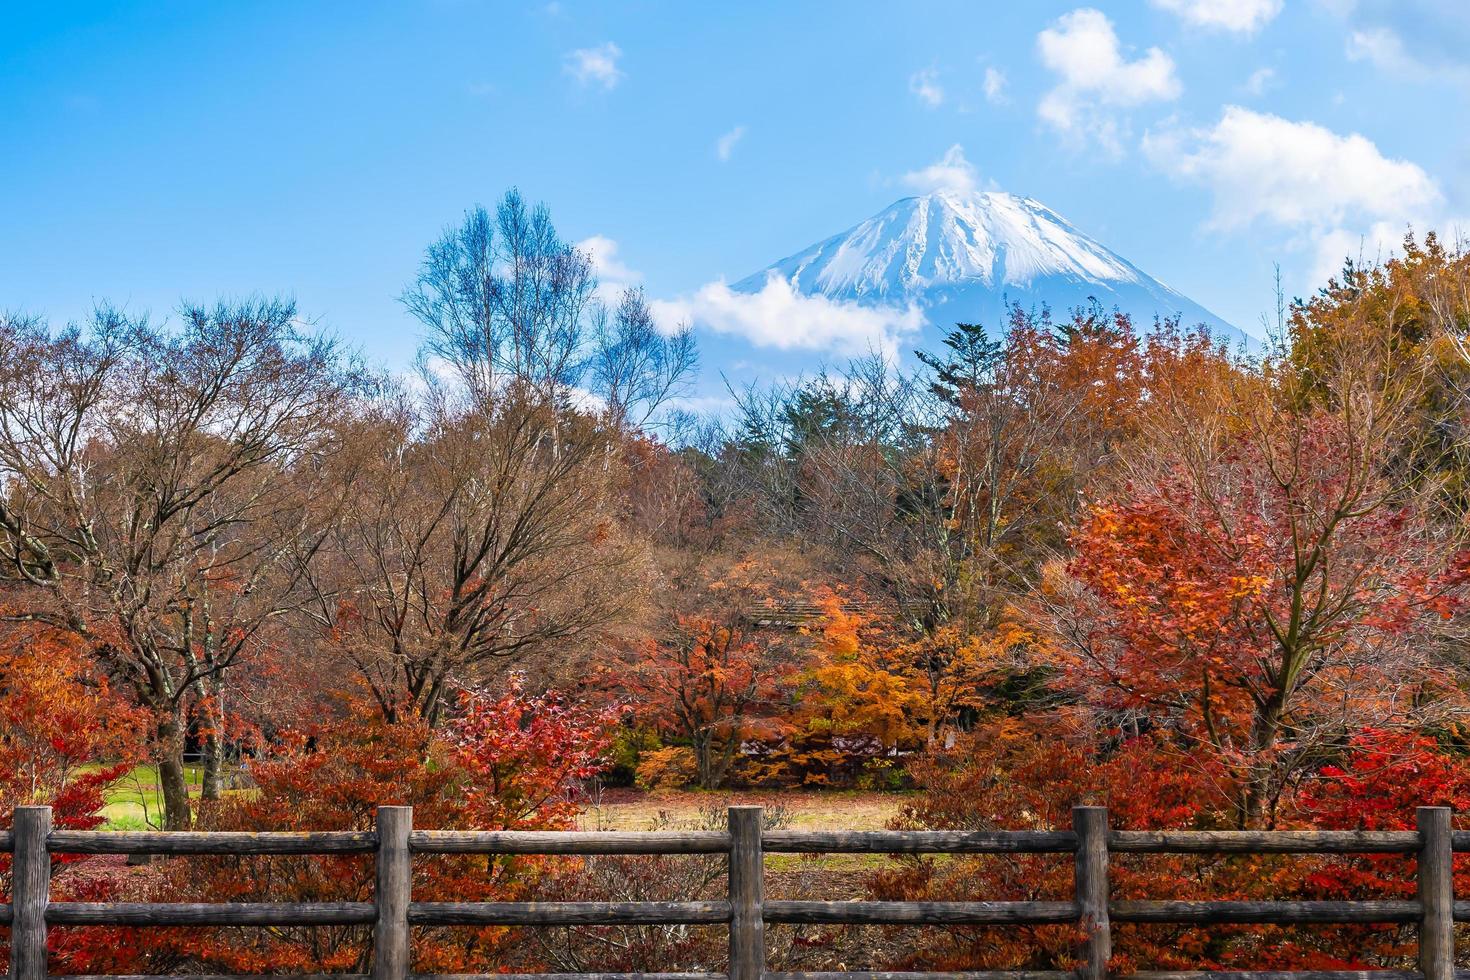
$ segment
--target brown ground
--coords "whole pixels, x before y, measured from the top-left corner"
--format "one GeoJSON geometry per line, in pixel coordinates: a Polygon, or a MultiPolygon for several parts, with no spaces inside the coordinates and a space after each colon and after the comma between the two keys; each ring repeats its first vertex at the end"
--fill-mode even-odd
{"type": "Polygon", "coordinates": [[[651,830],[670,824],[685,825],[700,821],[704,814],[732,805],[762,805],[768,809],[785,811],[787,818],[784,826],[794,829],[825,830],[882,830],[899,811],[905,799],[901,794],[854,791],[797,792],[793,791],[713,792],[673,791],[648,792],[620,788],[603,790],[584,811],[581,823],[582,829],[651,830]]]}

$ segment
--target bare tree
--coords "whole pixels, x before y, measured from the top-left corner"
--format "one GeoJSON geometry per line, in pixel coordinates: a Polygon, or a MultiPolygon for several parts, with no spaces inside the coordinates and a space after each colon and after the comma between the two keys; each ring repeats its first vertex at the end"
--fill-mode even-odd
{"type": "Polygon", "coordinates": [[[565,399],[588,381],[586,392],[603,398],[617,425],[640,426],[686,384],[698,361],[690,330],[685,326],[667,336],[659,331],[641,290],[628,289],[611,312],[598,297],[591,256],[559,238],[545,205],[530,208],[514,188],[503,197],[493,218],[484,207],[475,207],[428,248],[418,277],[402,296],[405,306],[427,328],[423,354],[448,366],[475,404],[490,404],[511,384],[542,398],[565,399]]]}
{"type": "Polygon", "coordinates": [[[359,452],[365,454],[353,506],[339,523],[333,550],[340,579],[319,584],[324,600],[318,610],[390,720],[412,713],[436,723],[456,684],[481,683],[500,664],[558,647],[561,651],[619,618],[643,594],[639,551],[619,529],[614,508],[622,472],[605,454],[610,434],[600,421],[553,404],[501,395],[492,407],[461,410],[401,404],[360,434],[359,452]]]}
{"type": "Polygon", "coordinates": [[[563,394],[584,374],[586,322],[596,301],[597,284],[590,257],[559,239],[544,205],[530,210],[514,189],[503,198],[494,218],[482,207],[471,208],[460,225],[449,229],[428,248],[419,276],[402,297],[405,306],[427,329],[424,352],[451,367],[475,403],[491,402],[511,378],[548,398],[563,394]]]}
{"type": "MultiPolygon", "coordinates": [[[[0,319],[0,542],[4,550],[4,576],[15,588],[12,618],[44,622],[83,640],[104,668],[154,714],[154,743],[167,827],[185,827],[191,820],[183,760],[188,706],[217,712],[227,672],[246,661],[272,624],[307,597],[300,558],[313,554],[323,540],[321,464],[339,450],[336,423],[361,377],[346,367],[331,340],[300,335],[291,303],[255,301],[184,309],[182,328],[170,333],[104,308],[85,331],[74,327],[53,335],[38,320],[0,319]]],[[[212,741],[209,792],[217,792],[219,740],[212,741]]]]}
{"type": "Polygon", "coordinates": [[[616,425],[637,429],[646,425],[671,396],[687,388],[689,378],[698,361],[691,330],[686,325],[668,337],[660,333],[641,289],[624,290],[615,310],[598,309],[595,314],[594,342],[589,364],[594,391],[606,400],[608,410],[616,425]]]}
{"type": "Polygon", "coordinates": [[[660,335],[640,291],[628,291],[611,315],[598,300],[589,257],[560,240],[544,207],[530,208],[511,190],[492,216],[479,207],[432,245],[404,303],[426,328],[422,390],[387,406],[361,439],[366,471],[356,504],[339,527],[335,552],[343,580],[319,583],[319,616],[332,627],[389,719],[410,712],[436,723],[455,684],[483,681],[498,665],[555,650],[565,658],[577,643],[620,621],[643,594],[643,557],[620,521],[630,427],[642,424],[684,383],[696,360],[689,334],[660,335]],[[593,410],[586,395],[602,396],[607,410],[593,410]]]}

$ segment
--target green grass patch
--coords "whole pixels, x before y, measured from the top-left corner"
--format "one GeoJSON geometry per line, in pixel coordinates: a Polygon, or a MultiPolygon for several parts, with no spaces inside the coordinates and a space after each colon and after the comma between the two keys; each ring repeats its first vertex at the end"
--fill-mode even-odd
{"type": "MultiPolygon", "coordinates": [[[[104,791],[104,806],[101,813],[105,820],[103,830],[147,830],[161,825],[163,813],[163,800],[157,765],[146,764],[135,767],[121,777],[104,791]]],[[[191,797],[197,797],[201,791],[203,766],[196,764],[185,766],[185,775],[191,797]]]]}

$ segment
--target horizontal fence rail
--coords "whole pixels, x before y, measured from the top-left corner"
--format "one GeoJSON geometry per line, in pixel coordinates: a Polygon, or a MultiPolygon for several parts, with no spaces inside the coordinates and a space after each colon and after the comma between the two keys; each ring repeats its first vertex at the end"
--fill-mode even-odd
{"type": "MultiPolygon", "coordinates": [[[[1453,831],[1448,808],[1419,808],[1416,831],[1111,831],[1106,808],[1075,807],[1070,831],[763,831],[761,807],[731,807],[724,831],[627,833],[414,830],[409,807],[379,807],[375,831],[301,833],[52,831],[49,807],[20,807],[12,831],[0,831],[0,851],[12,854],[12,904],[0,904],[0,923],[11,931],[10,978],[40,980],[47,978],[47,926],[372,926],[372,974],[300,978],[304,980],[1058,980],[1104,980],[1112,952],[1112,923],[1213,924],[1415,924],[1418,932],[1418,971],[1143,972],[1129,975],[1136,980],[1454,980],[1454,923],[1470,921],[1470,902],[1454,899],[1452,861],[1456,851],[1470,851],[1470,831],[1453,831]],[[298,903],[83,903],[50,901],[51,854],[246,855],[375,855],[375,901],[298,903]],[[411,973],[411,926],[489,926],[724,925],[730,935],[726,973],[646,973],[437,975],[411,973]],[[413,855],[727,855],[728,899],[720,901],[614,902],[415,902],[411,893],[413,855]],[[763,862],[766,853],[959,854],[1072,854],[1075,893],[1071,901],[792,901],[764,899],[763,862]],[[767,924],[825,924],[937,926],[1071,925],[1078,928],[1077,968],[1071,971],[782,973],[766,970],[765,928],[767,924]],[[1412,900],[1304,901],[1205,901],[1115,900],[1110,897],[1108,862],[1111,854],[1402,854],[1416,857],[1417,897],[1412,900]]],[[[145,977],[75,977],[68,980],[153,980],[145,977]]]]}

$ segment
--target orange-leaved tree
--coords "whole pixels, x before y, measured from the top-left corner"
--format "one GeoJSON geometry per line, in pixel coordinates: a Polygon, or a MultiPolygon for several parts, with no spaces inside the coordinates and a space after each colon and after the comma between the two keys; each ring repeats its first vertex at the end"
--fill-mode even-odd
{"type": "MultiPolygon", "coordinates": [[[[105,790],[132,766],[147,720],[143,713],[116,696],[80,645],[66,634],[37,624],[0,625],[0,826],[10,827],[16,806],[45,805],[53,809],[54,827],[88,831],[102,825],[105,790]]],[[[52,892],[60,900],[99,900],[107,895],[106,883],[72,873],[78,857],[61,855],[57,857],[58,877],[52,892]]],[[[76,947],[76,936],[55,930],[47,939],[54,954],[61,955],[76,947]]],[[[0,901],[10,901],[10,855],[0,855],[0,901]]]]}
{"type": "Polygon", "coordinates": [[[828,588],[817,592],[817,605],[823,616],[812,631],[812,642],[805,666],[796,677],[791,708],[783,723],[752,761],[747,775],[758,781],[813,786],[874,782],[894,767],[900,750],[918,748],[924,741],[923,713],[926,701],[917,680],[906,672],[905,652],[879,625],[878,617],[844,601],[844,596],[828,588]]]}
{"type": "Polygon", "coordinates": [[[789,591],[779,585],[779,576],[763,558],[738,560],[715,575],[702,571],[668,614],[668,622],[651,637],[631,644],[623,662],[610,666],[606,679],[614,690],[632,695],[635,709],[668,739],[693,755],[694,778],[703,789],[721,786],[731,775],[744,740],[772,735],[784,722],[784,701],[797,669],[798,650],[791,631],[775,621],[783,615],[779,606],[789,591]]]}
{"type": "MultiPolygon", "coordinates": [[[[379,805],[413,805],[415,826],[425,829],[529,829],[566,827],[576,812],[575,790],[600,769],[614,719],[609,712],[580,707],[554,695],[531,695],[514,685],[501,696],[462,693],[452,721],[435,730],[418,717],[387,723],[370,700],[362,697],[314,730],[288,733],[271,755],[252,761],[247,768],[257,787],[249,792],[230,796],[201,815],[211,829],[227,830],[370,830],[379,805]]],[[[371,955],[371,928],[359,926],[260,929],[93,930],[84,948],[65,964],[68,972],[107,973],[229,972],[363,972],[371,955]]],[[[313,858],[236,856],[186,859],[171,863],[159,876],[138,884],[145,898],[211,901],[372,901],[372,857],[345,855],[313,858]]],[[[546,860],[495,856],[446,856],[415,859],[414,892],[416,900],[491,901],[524,898],[548,864],[546,860]]],[[[485,972],[518,955],[517,934],[501,926],[470,929],[426,928],[415,935],[415,968],[423,972],[485,972]]]]}
{"type": "MultiPolygon", "coordinates": [[[[962,740],[954,751],[934,753],[910,767],[920,789],[897,821],[898,826],[963,830],[1066,828],[1075,805],[1106,805],[1115,829],[1214,829],[1232,826],[1241,788],[1239,774],[1208,753],[1182,754],[1174,734],[1162,730],[1122,739],[1097,730],[1088,711],[1067,709],[1045,716],[994,722],[962,740]]],[[[1470,759],[1423,736],[1366,729],[1339,745],[1335,761],[1302,778],[1282,802],[1280,820],[1287,826],[1379,830],[1412,830],[1417,805],[1470,806],[1470,759]]],[[[1413,899],[1416,885],[1412,855],[1379,856],[1229,855],[1128,856],[1115,859],[1109,870],[1114,899],[1275,900],[1413,899]]],[[[1413,961],[1415,934],[1413,925],[1346,925],[1333,927],[1140,925],[1114,923],[1114,969],[1120,972],[1154,969],[1360,969],[1406,967],[1413,961]]],[[[1056,855],[951,858],[901,857],[873,877],[875,896],[900,899],[1071,900],[1074,885],[1071,861],[1056,855]]],[[[1079,936],[1069,927],[963,928],[916,936],[904,966],[948,970],[1013,968],[1062,969],[1075,967],[1079,936]]],[[[1456,859],[1456,888],[1470,887],[1470,864],[1456,859]]]]}
{"type": "Polygon", "coordinates": [[[1239,775],[1238,825],[1269,825],[1292,777],[1322,765],[1345,736],[1368,724],[1416,727],[1462,703],[1435,640],[1436,626],[1464,601],[1465,561],[1445,534],[1361,457],[1360,435],[1339,419],[1317,412],[1287,429],[1224,438],[1210,456],[1178,460],[1147,485],[1137,484],[1093,506],[1072,541],[1076,552],[1067,569],[1072,581],[1055,585],[1053,609],[1066,687],[1113,723],[1139,733],[1161,725],[1174,733],[1187,755],[1208,754],[1239,775]]]}
{"type": "MultiPolygon", "coordinates": [[[[1084,714],[1066,713],[993,721],[960,738],[953,749],[932,751],[908,767],[919,789],[894,824],[901,829],[988,830],[1045,830],[1069,827],[1071,806],[1087,804],[1108,805],[1114,825],[1134,829],[1209,825],[1228,804],[1230,774],[1211,769],[1207,758],[1198,766],[1161,765],[1159,739],[1139,738],[1109,745],[1096,737],[1084,714]]],[[[1003,900],[1070,901],[1073,893],[1073,862],[1061,854],[946,858],[900,857],[874,875],[871,885],[875,897],[904,900],[1003,900]]],[[[1070,926],[1008,927],[963,928],[916,933],[903,963],[876,967],[951,970],[1022,969],[1069,969],[1077,965],[1078,932],[1070,926]]],[[[1118,861],[1111,871],[1114,897],[1180,898],[1228,897],[1229,887],[1198,872],[1204,863],[1193,858],[1153,861],[1144,869],[1118,861]]],[[[1165,935],[1115,927],[1120,970],[1142,961],[1160,968],[1196,967],[1201,963],[1198,939],[1180,930],[1165,935]]]]}

